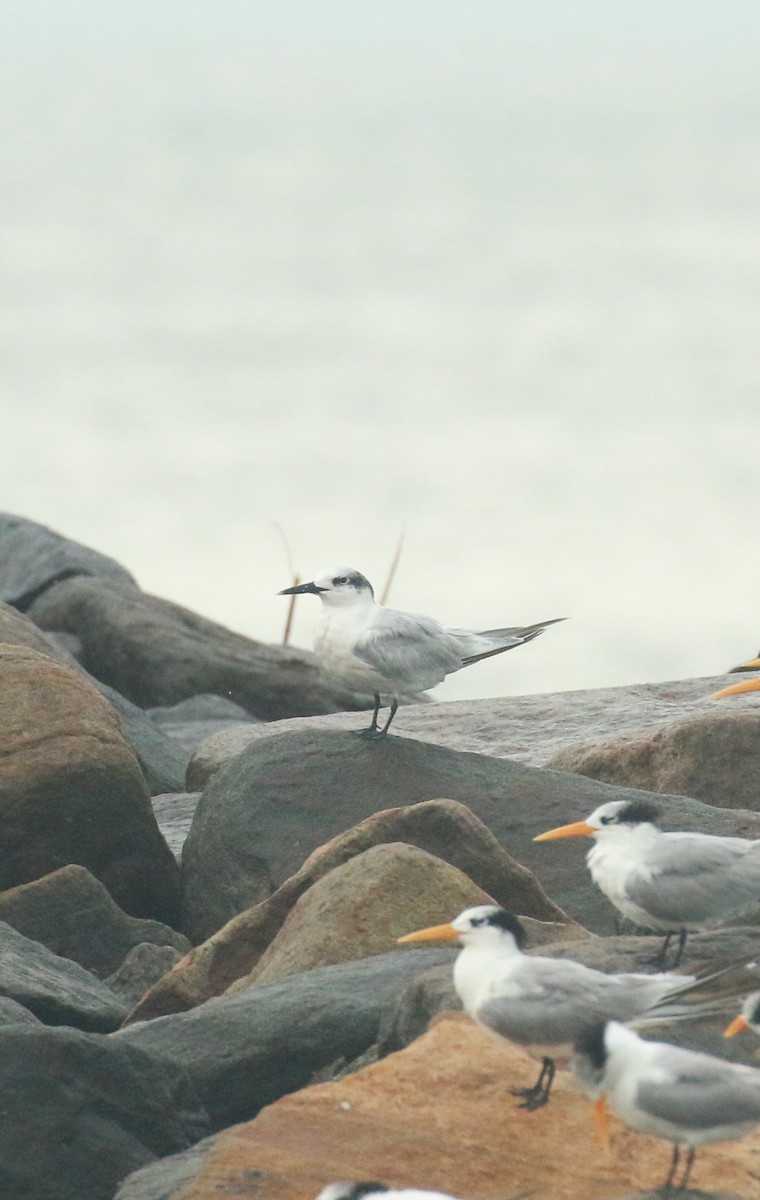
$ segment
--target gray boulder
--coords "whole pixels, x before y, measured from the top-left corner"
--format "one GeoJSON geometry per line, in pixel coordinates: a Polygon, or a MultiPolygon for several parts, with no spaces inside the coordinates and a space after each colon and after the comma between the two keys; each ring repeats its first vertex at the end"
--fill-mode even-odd
{"type": "Polygon", "coordinates": [[[94,685],[110,703],[118,714],[122,735],[137,757],[151,796],[174,791],[183,791],[185,787],[185,777],[190,758],[190,752],[179,740],[174,738],[142,710],[111,687],[88,675],[94,685]]]}
{"type": "Polygon", "coordinates": [[[169,1200],[177,1196],[183,1186],[191,1182],[197,1175],[207,1155],[217,1141],[219,1136],[215,1134],[198,1142],[185,1151],[172,1155],[150,1164],[132,1173],[122,1182],[113,1200],[169,1200]]]}
{"type": "Polygon", "coordinates": [[[9,997],[26,1008],[47,1025],[70,1025],[83,1030],[98,1032],[109,1032],[117,1028],[126,1015],[127,1007],[108,987],[73,961],[55,955],[39,943],[23,936],[4,923],[0,921],[0,996],[9,997]]]}
{"type": "Polygon", "coordinates": [[[245,729],[255,724],[257,719],[240,706],[224,696],[211,694],[194,695],[174,705],[147,709],[145,714],[158,730],[176,741],[186,749],[188,761],[191,753],[208,737],[220,730],[240,728],[245,729]]]}
{"type": "Polygon", "coordinates": [[[185,1149],[207,1133],[206,1116],[184,1073],[172,1064],[138,1048],[106,1038],[69,1029],[32,1029],[15,1026],[0,1028],[0,1089],[13,1103],[5,1103],[0,1114],[0,1193],[5,1200],[111,1200],[118,1183],[128,1174],[147,1163],[185,1149]]]}
{"type": "Polygon", "coordinates": [[[106,982],[110,989],[122,1000],[130,1006],[134,1005],[140,998],[182,958],[181,952],[170,945],[160,945],[146,942],[134,946],[128,953],[116,971],[107,978],[106,982]]]}
{"type": "Polygon", "coordinates": [[[161,832],[177,861],[181,860],[182,852],[200,797],[200,793],[191,793],[181,791],[155,795],[151,799],[152,808],[161,832]]]}
{"type": "Polygon", "coordinates": [[[375,1042],[383,1015],[407,981],[429,966],[454,960],[451,950],[434,948],[387,954],[363,960],[319,968],[266,986],[254,987],[210,1001],[190,1011],[128,1026],[110,1037],[166,1058],[187,1072],[208,1113],[214,1130],[254,1117],[263,1106],[308,1084],[314,1072],[341,1058],[354,1059],[375,1042]]]}
{"type": "Polygon", "coordinates": [[[179,957],[190,949],[190,944],[184,936],[160,922],[128,916],[114,901],[105,887],[85,867],[71,864],[37,880],[0,893],[0,919],[25,936],[44,945],[56,955],[71,959],[101,978],[111,974],[123,961],[131,949],[143,943],[175,948],[179,957]]]}
{"type": "Polygon", "coordinates": [[[0,599],[22,610],[37,596],[53,583],[64,579],[82,575],[99,577],[112,580],[127,588],[138,590],[138,586],[132,575],[111,558],[69,539],[34,521],[10,513],[1,513],[0,518],[0,599]]]}
{"type": "MultiPolygon", "coordinates": [[[[182,872],[188,934],[193,941],[206,938],[237,913],[262,900],[298,869],[308,853],[387,805],[408,805],[444,796],[467,805],[494,834],[511,856],[534,873],[552,900],[588,929],[605,933],[614,929],[614,909],[591,881],[585,866],[586,841],[534,844],[532,839],[543,830],[583,817],[605,800],[642,798],[639,791],[609,786],[575,775],[527,767],[490,756],[466,754],[399,737],[370,743],[349,734],[312,730],[258,739],[211,779],[203,793],[183,853],[182,872]]],[[[651,797],[660,801],[667,828],[700,829],[715,833],[760,836],[760,814],[713,808],[683,797],[651,797]]]]}
{"type": "Polygon", "coordinates": [[[29,606],[28,613],[42,629],[76,634],[82,641],[82,663],[91,674],[142,708],[174,705],[190,697],[209,693],[226,697],[262,721],[365,706],[370,698],[359,698],[332,683],[318,667],[314,655],[287,647],[264,644],[239,635],[182,607],[107,580],[79,576],[54,585],[29,606]]]}

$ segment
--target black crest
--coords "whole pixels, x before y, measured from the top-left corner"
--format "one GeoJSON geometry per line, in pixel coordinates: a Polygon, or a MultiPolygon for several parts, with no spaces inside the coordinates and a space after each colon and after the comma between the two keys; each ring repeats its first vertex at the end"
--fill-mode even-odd
{"type": "Polygon", "coordinates": [[[517,917],[501,908],[498,908],[486,918],[486,923],[505,930],[512,934],[519,949],[523,949],[527,941],[527,936],[524,927],[517,917]]]}
{"type": "Polygon", "coordinates": [[[637,799],[625,804],[618,814],[617,819],[619,823],[637,824],[646,822],[657,824],[659,820],[660,810],[657,805],[650,801],[637,799]]]}
{"type": "Polygon", "coordinates": [[[574,1048],[576,1054],[587,1059],[595,1071],[603,1071],[607,1060],[607,1052],[604,1039],[606,1022],[598,1022],[586,1027],[577,1038],[574,1048]]]}

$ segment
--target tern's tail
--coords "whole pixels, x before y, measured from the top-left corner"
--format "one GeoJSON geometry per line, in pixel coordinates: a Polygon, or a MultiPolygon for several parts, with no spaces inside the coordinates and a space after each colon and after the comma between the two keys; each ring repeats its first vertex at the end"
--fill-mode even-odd
{"type": "Polygon", "coordinates": [[[524,627],[515,627],[480,631],[478,635],[498,644],[484,651],[463,658],[463,665],[470,665],[483,659],[506,651],[529,642],[541,634],[549,626],[567,618],[556,618],[524,627]]]}
{"type": "Polygon", "coordinates": [[[697,1020],[706,1016],[734,1011],[737,1000],[743,999],[757,985],[760,969],[756,960],[745,959],[733,961],[717,969],[709,969],[694,976],[686,977],[683,984],[670,990],[654,1005],[632,1023],[637,1028],[647,1028],[664,1022],[690,1020],[697,1020]]]}

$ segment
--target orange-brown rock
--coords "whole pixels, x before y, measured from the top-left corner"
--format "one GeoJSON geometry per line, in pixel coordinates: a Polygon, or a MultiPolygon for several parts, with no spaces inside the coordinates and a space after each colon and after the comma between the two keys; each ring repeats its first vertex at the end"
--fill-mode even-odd
{"type": "MultiPolygon", "coordinates": [[[[340,1179],[378,1179],[390,1185],[431,1188],[472,1200],[496,1200],[527,1195],[533,1200],[616,1200],[662,1183],[671,1157],[668,1142],[639,1135],[613,1122],[613,1151],[608,1155],[596,1140],[591,1105],[566,1072],[558,1075],[550,1105],[532,1114],[518,1107],[508,1088],[533,1083],[537,1064],[523,1050],[495,1038],[466,1019],[442,1018],[412,1046],[344,1079],[308,1088],[277,1101],[251,1122],[235,1127],[215,1142],[196,1177],[172,1196],[177,1200],[312,1200],[325,1183],[340,1179]]],[[[760,1134],[741,1141],[711,1145],[700,1150],[694,1170],[693,1186],[754,1199],[757,1195],[757,1163],[760,1134]]]]}
{"type": "Polygon", "coordinates": [[[178,876],[176,864],[158,829],[137,758],[122,737],[117,713],[83,674],[30,647],[0,643],[0,819],[3,835],[3,852],[0,862],[0,889],[32,881],[70,863],[79,863],[101,880],[119,906],[132,916],[154,917],[172,924],[178,917],[178,876]]]}
{"type": "Polygon", "coordinates": [[[329,872],[300,898],[252,972],[232,985],[233,991],[256,983],[272,983],[286,976],[315,968],[384,953],[405,933],[424,926],[440,924],[471,905],[492,903],[492,898],[455,867],[421,849],[401,842],[374,846],[329,872]]]}
{"type": "Polygon", "coordinates": [[[515,912],[549,922],[561,922],[580,933],[581,929],[545,893],[534,876],[506,852],[491,832],[465,805],[445,798],[377,812],[315,850],[297,873],[288,879],[268,899],[241,912],[179,962],[143,998],[129,1018],[129,1022],[186,1010],[220,993],[252,970],[283,924],[293,905],[310,887],[329,872],[374,845],[398,841],[421,848],[459,868],[496,901],[515,912]]]}
{"type": "Polygon", "coordinates": [[[546,764],[549,769],[574,772],[603,782],[667,794],[690,796],[720,807],[760,810],[757,781],[760,770],[760,713],[756,710],[712,712],[668,725],[655,731],[648,730],[602,741],[584,742],[564,748],[546,764]]]}

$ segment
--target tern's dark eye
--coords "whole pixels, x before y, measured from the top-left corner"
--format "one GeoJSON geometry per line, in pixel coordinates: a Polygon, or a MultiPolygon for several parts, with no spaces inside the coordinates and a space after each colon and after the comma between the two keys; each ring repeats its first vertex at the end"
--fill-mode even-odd
{"type": "Polygon", "coordinates": [[[600,818],[601,824],[608,825],[615,822],[616,820],[615,816],[604,816],[600,818]]]}
{"type": "Polygon", "coordinates": [[[337,577],[332,580],[333,585],[336,586],[347,584],[349,582],[348,577],[343,576],[337,577]]]}
{"type": "Polygon", "coordinates": [[[471,926],[474,927],[482,926],[486,922],[486,918],[480,917],[478,918],[471,918],[470,921],[471,926]]]}

